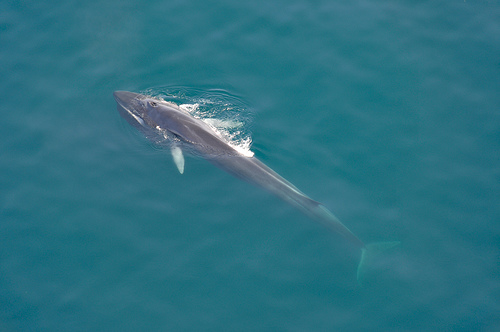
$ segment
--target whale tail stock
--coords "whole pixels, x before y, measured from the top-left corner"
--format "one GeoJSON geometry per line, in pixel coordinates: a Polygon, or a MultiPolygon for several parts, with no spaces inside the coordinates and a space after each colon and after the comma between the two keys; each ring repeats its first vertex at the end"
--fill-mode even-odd
{"type": "Polygon", "coordinates": [[[363,278],[367,267],[373,259],[383,252],[392,248],[400,244],[400,241],[389,241],[385,242],[376,242],[367,244],[362,248],[362,252],[360,261],[358,265],[357,272],[357,280],[359,285],[362,285],[363,278]]]}
{"type": "Polygon", "coordinates": [[[325,207],[322,204],[309,199],[311,203],[307,205],[303,203],[302,206],[307,206],[309,209],[304,209],[307,213],[316,218],[318,221],[332,230],[340,234],[350,242],[362,249],[361,258],[357,270],[357,280],[359,285],[362,285],[363,278],[367,268],[373,260],[383,252],[392,248],[400,244],[399,241],[376,242],[365,244],[353,233],[334,215],[325,207]]]}

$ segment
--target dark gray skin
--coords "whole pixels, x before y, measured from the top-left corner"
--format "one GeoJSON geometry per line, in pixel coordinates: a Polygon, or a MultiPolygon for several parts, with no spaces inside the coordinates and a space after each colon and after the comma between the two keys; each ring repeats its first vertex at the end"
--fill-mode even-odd
{"type": "Polygon", "coordinates": [[[175,105],[158,99],[135,93],[123,91],[115,91],[114,96],[118,104],[118,111],[129,123],[145,133],[148,138],[166,134],[176,140],[182,142],[182,146],[188,146],[191,150],[200,155],[216,166],[236,177],[266,190],[299,209],[303,212],[344,237],[365,252],[365,244],[320,203],[313,200],[256,158],[246,156],[239,152],[218,135],[212,128],[202,121],[195,118],[175,105]]]}

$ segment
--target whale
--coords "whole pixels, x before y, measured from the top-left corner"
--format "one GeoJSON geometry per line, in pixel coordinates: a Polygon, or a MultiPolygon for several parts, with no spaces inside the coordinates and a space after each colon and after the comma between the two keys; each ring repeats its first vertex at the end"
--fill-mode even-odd
{"type": "Polygon", "coordinates": [[[361,250],[361,257],[357,271],[357,280],[361,281],[367,262],[380,253],[399,244],[398,241],[379,242],[366,244],[321,203],[310,198],[290,182],[255,157],[236,148],[209,125],[175,104],[162,99],[127,91],[115,91],[113,95],[117,103],[118,112],[127,122],[139,130],[150,140],[156,142],[167,140],[172,154],[173,160],[180,173],[184,173],[185,167],[184,151],[200,156],[215,166],[225,171],[235,177],[267,191],[296,208],[312,219],[345,238],[350,243],[361,250]]]}

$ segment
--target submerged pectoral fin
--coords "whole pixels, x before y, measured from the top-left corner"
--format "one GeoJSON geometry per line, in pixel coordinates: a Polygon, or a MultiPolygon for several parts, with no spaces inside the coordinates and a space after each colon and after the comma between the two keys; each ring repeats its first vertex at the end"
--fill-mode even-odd
{"type": "Polygon", "coordinates": [[[173,158],[174,162],[176,165],[181,175],[184,171],[184,163],[185,165],[183,153],[181,148],[177,146],[172,146],[171,151],[173,158]]]}

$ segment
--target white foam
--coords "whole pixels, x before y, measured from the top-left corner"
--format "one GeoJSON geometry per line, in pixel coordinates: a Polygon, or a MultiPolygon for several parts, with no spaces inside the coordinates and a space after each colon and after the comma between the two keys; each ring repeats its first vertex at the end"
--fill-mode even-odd
{"type": "Polygon", "coordinates": [[[200,104],[196,103],[194,104],[183,104],[179,105],[179,108],[189,113],[193,116],[201,120],[205,123],[222,139],[230,145],[242,155],[248,157],[253,157],[254,153],[250,149],[252,141],[251,137],[242,137],[242,132],[239,130],[234,130],[244,126],[243,122],[231,119],[223,119],[211,118],[208,112],[200,110],[200,104]]]}

